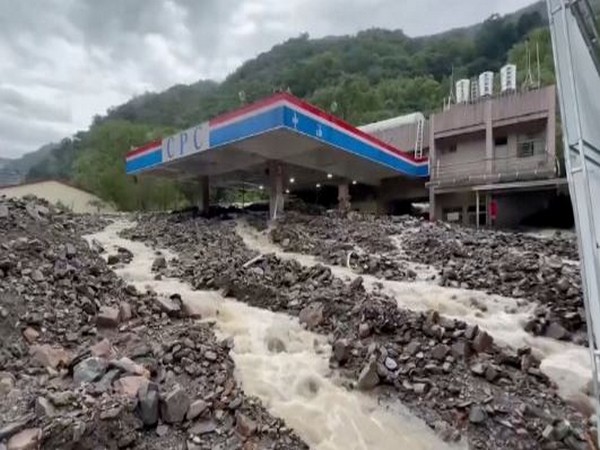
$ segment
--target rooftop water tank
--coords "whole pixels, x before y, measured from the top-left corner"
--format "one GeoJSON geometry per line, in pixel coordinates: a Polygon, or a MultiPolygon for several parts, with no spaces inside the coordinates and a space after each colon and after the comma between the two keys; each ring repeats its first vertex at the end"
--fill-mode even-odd
{"type": "Polygon", "coordinates": [[[486,71],[479,75],[479,93],[480,97],[491,96],[493,95],[493,91],[494,73],[490,71],[486,71]]]}
{"type": "Polygon", "coordinates": [[[501,92],[512,91],[516,91],[517,71],[517,66],[513,64],[507,64],[501,68],[500,72],[501,80],[501,92]]]}
{"type": "Polygon", "coordinates": [[[456,82],[456,103],[468,103],[470,98],[470,79],[461,79],[456,82]]]}

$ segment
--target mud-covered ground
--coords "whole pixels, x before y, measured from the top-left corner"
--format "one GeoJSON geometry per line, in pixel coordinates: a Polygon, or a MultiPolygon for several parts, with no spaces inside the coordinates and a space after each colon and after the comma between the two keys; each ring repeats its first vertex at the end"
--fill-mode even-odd
{"type": "Polygon", "coordinates": [[[350,266],[361,272],[392,280],[414,279],[416,275],[409,262],[433,266],[437,271],[440,285],[475,289],[514,298],[520,298],[539,303],[539,307],[529,320],[527,330],[536,335],[544,335],[581,344],[586,342],[584,313],[576,241],[571,234],[559,233],[543,238],[534,237],[521,233],[479,230],[441,223],[431,223],[410,217],[378,217],[350,214],[347,218],[334,214],[312,216],[290,213],[271,231],[272,239],[286,250],[311,254],[331,264],[350,266]]]}
{"type": "Polygon", "coordinates": [[[110,222],[109,218],[70,215],[36,200],[8,200],[0,197],[0,396],[0,449],[107,449],[126,448],[149,449],[303,449],[307,447],[282,421],[270,415],[258,399],[245,395],[234,378],[234,364],[229,354],[231,341],[218,341],[210,324],[198,322],[177,305],[177,298],[163,300],[152,292],[140,292],[117,277],[102,255],[116,268],[128,264],[134,255],[122,247],[116,254],[107,255],[98,243],[88,244],[81,235],[100,230],[110,222]]]}
{"type": "MultiPolygon", "coordinates": [[[[281,259],[272,254],[261,254],[245,246],[232,220],[209,220],[181,215],[143,216],[136,227],[123,235],[174,252],[178,258],[159,263],[161,274],[182,278],[198,289],[220,289],[224,294],[251,305],[296,316],[309,329],[328,336],[333,346],[331,368],[347,377],[349,389],[360,389],[381,397],[399,399],[445,439],[451,441],[463,438],[474,449],[591,449],[590,438],[594,432],[588,419],[593,412],[588,398],[581,394],[578,402],[567,404],[560,398],[554,385],[542,372],[530,348],[501,348],[488,333],[474,326],[430,312],[416,312],[398,308],[395,300],[383,294],[364,289],[361,277],[349,282],[336,277],[329,268],[322,266],[303,266],[297,261],[281,259]]],[[[576,258],[572,246],[557,238],[545,241],[518,235],[471,231],[445,226],[425,224],[413,219],[320,216],[314,217],[289,215],[272,232],[273,241],[289,250],[316,255],[333,264],[347,265],[384,278],[412,280],[415,262],[439,267],[441,284],[489,290],[525,298],[532,292],[539,292],[530,300],[544,303],[550,312],[536,322],[541,328],[533,331],[563,340],[582,332],[581,325],[557,319],[557,315],[573,309],[569,301],[551,296],[564,291],[557,286],[564,277],[574,290],[579,281],[576,269],[563,260],[576,258]],[[520,261],[536,263],[527,270],[510,270],[520,261]],[[568,334],[552,336],[560,328],[568,334]],[[466,277],[470,269],[475,279],[466,277]]],[[[566,297],[580,300],[577,293],[566,297]]]]}

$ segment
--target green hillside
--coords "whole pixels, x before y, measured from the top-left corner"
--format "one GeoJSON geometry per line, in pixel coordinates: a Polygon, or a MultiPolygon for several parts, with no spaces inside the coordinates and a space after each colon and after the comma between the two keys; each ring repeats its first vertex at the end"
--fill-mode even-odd
{"type": "Polygon", "coordinates": [[[428,37],[410,38],[399,30],[370,29],[355,35],[312,39],[306,34],[293,38],[246,62],[220,83],[202,80],[190,85],[178,85],[160,93],[146,93],[110,110],[103,116],[96,117],[90,129],[62,142],[52,149],[48,157],[30,167],[29,179],[56,177],[70,178],[124,209],[166,207],[177,201],[185,201],[184,189],[174,183],[145,180],[142,187],[124,174],[123,155],[133,146],[175,130],[185,128],[240,106],[241,100],[251,102],[269,95],[278,90],[288,90],[329,111],[334,104],[336,114],[356,125],[415,111],[430,112],[441,107],[443,100],[449,93],[452,79],[474,76],[485,70],[497,70],[508,61],[515,62],[522,68],[526,67],[527,55],[525,42],[529,39],[539,44],[541,58],[543,83],[553,82],[553,67],[549,36],[542,2],[506,17],[493,16],[481,24],[428,37]]]}

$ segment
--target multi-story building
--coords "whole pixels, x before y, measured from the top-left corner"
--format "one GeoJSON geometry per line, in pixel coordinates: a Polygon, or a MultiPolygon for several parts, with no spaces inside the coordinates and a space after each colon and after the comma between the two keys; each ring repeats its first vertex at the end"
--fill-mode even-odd
{"type": "Polygon", "coordinates": [[[479,99],[475,102],[458,104],[431,116],[429,122],[429,140],[430,180],[427,185],[429,189],[430,213],[431,218],[477,225],[515,226],[527,217],[547,207],[558,191],[566,189],[566,179],[560,177],[559,163],[556,150],[556,95],[554,85],[538,89],[479,99]]]}

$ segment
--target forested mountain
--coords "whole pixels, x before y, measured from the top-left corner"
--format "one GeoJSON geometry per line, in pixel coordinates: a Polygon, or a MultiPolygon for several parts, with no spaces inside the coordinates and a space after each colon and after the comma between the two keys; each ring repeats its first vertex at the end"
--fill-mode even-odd
{"type": "Polygon", "coordinates": [[[495,15],[480,24],[427,37],[410,38],[400,30],[370,29],[355,35],[312,39],[306,34],[288,40],[242,65],[222,82],[202,81],[189,85],[177,85],[161,93],[146,93],[110,110],[103,116],[97,116],[89,130],[66,139],[52,149],[49,156],[29,169],[28,178],[68,177],[122,208],[152,208],[168,205],[171,200],[182,198],[180,187],[170,182],[145,181],[142,188],[124,175],[123,156],[131,146],[139,145],[148,140],[208,119],[220,113],[240,106],[241,101],[251,102],[280,90],[287,90],[327,110],[335,109],[336,114],[356,125],[415,111],[430,112],[441,107],[443,100],[449,93],[452,80],[475,76],[486,69],[496,71],[508,61],[517,63],[524,78],[527,58],[527,47],[535,51],[537,44],[540,52],[542,83],[553,82],[553,62],[544,4],[540,2],[514,14],[502,17],[495,15]]]}

